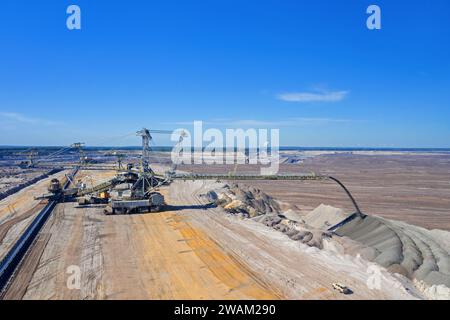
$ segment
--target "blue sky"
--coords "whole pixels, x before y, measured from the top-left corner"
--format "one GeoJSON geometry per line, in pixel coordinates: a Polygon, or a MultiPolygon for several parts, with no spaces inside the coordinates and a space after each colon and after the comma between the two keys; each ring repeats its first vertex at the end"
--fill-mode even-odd
{"type": "MultiPolygon", "coordinates": [[[[206,127],[279,128],[281,144],[293,146],[450,147],[450,2],[446,0],[421,1],[342,0],[338,1],[232,0],[162,1],[45,0],[36,1],[3,0],[0,7],[0,145],[66,145],[76,141],[84,141],[90,145],[138,145],[140,140],[132,135],[117,139],[144,126],[156,129],[189,128],[188,123],[194,120],[203,120],[206,127]],[[372,32],[366,28],[366,8],[371,4],[380,5],[382,12],[382,30],[372,32]],[[66,28],[66,7],[71,4],[79,4],[82,14],[82,30],[70,31],[66,28]]],[[[155,137],[158,145],[168,144],[168,137],[155,137]]]]}

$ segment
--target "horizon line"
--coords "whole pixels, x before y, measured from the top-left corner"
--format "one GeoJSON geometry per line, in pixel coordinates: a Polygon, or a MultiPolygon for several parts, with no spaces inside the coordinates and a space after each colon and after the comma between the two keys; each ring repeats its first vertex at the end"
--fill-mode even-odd
{"type": "MultiPolygon", "coordinates": [[[[392,147],[384,146],[380,147],[366,146],[361,147],[359,146],[344,146],[346,147],[338,146],[300,146],[284,145],[278,147],[281,149],[300,149],[332,149],[355,150],[439,150],[450,151],[450,147],[392,147]]],[[[67,145],[0,145],[0,148],[59,148],[68,147],[67,145]]],[[[142,146],[137,145],[109,146],[89,145],[85,145],[84,148],[100,148],[105,149],[110,148],[114,149],[127,148],[131,148],[142,149],[142,146]]],[[[152,146],[151,149],[169,148],[173,148],[173,146],[166,145],[168,146],[152,146]]],[[[245,149],[249,149],[247,146],[245,149]]],[[[225,149],[226,147],[222,148],[225,149]]]]}

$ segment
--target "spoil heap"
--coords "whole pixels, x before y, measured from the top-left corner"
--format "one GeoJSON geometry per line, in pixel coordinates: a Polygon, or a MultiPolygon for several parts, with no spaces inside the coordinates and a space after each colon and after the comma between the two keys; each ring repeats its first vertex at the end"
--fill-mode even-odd
{"type": "Polygon", "coordinates": [[[212,191],[208,192],[207,197],[218,205],[224,208],[227,212],[239,215],[246,218],[252,218],[263,215],[270,214],[279,214],[281,210],[279,203],[267,194],[256,188],[247,186],[240,186],[236,183],[231,186],[225,184],[222,189],[216,192],[212,191]]]}
{"type": "Polygon", "coordinates": [[[305,216],[296,215],[288,210],[289,214],[282,211],[280,203],[260,190],[253,187],[234,185],[230,186],[226,185],[215,191],[208,192],[208,198],[231,214],[258,221],[285,234],[291,239],[319,249],[336,250],[341,254],[358,255],[367,260],[378,264],[391,272],[400,274],[419,283],[424,283],[428,286],[445,286],[450,289],[450,233],[436,230],[432,231],[399,221],[389,220],[376,216],[357,216],[353,219],[345,222],[333,231],[329,231],[331,227],[336,226],[352,215],[340,209],[322,204],[305,216]]]}

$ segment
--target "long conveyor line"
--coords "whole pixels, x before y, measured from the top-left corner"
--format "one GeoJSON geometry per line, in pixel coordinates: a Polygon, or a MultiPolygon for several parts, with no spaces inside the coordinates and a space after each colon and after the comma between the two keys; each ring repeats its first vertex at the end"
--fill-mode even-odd
{"type": "MultiPolygon", "coordinates": [[[[2,296],[9,283],[26,254],[34,242],[34,241],[58,202],[61,199],[62,195],[49,201],[47,205],[40,211],[18,240],[0,263],[0,297],[2,296]]],[[[62,188],[65,189],[69,186],[70,182],[77,172],[79,168],[75,168],[69,175],[70,179],[67,179],[62,188]]]]}

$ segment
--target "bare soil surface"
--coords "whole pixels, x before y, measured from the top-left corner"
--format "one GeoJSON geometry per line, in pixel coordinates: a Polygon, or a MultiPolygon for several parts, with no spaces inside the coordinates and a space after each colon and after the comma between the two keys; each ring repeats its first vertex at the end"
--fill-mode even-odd
{"type": "Polygon", "coordinates": [[[300,246],[282,234],[254,221],[237,219],[228,215],[220,208],[211,208],[205,205],[205,199],[200,195],[211,188],[211,182],[177,182],[161,189],[171,207],[167,212],[131,215],[105,216],[101,206],[78,208],[75,203],[66,203],[58,205],[20,269],[6,295],[5,299],[275,299],[279,298],[296,299],[408,299],[421,298],[414,290],[409,292],[399,285],[399,280],[386,273],[384,290],[370,290],[367,285],[367,266],[363,262],[327,256],[319,250],[313,252],[306,246],[300,246]],[[350,295],[342,295],[330,288],[333,282],[343,282],[355,292],[350,295]],[[68,286],[75,266],[80,272],[80,289],[68,286]]]}
{"type": "Polygon", "coordinates": [[[180,211],[169,211],[161,213],[117,216],[105,216],[101,207],[79,208],[73,203],[65,203],[58,206],[41,233],[42,238],[46,235],[45,241],[38,242],[29,253],[6,295],[4,299],[275,299],[283,297],[279,292],[271,288],[249,269],[244,266],[201,230],[191,225],[180,211]],[[80,289],[71,289],[66,285],[73,267],[79,268],[81,277],[80,289]]]}
{"type": "MultiPolygon", "coordinates": [[[[382,270],[381,289],[370,289],[367,284],[371,277],[370,268],[372,264],[363,259],[313,247],[292,240],[285,234],[251,219],[243,219],[226,213],[223,208],[208,207],[205,195],[218,183],[209,181],[186,182],[176,181],[168,187],[160,188],[170,208],[165,212],[133,215],[105,216],[101,205],[79,208],[76,203],[59,204],[29,252],[6,294],[4,299],[408,299],[425,298],[406,278],[382,270]],[[342,282],[353,290],[353,295],[343,295],[332,289],[333,282],[342,282]],[[71,288],[69,284],[74,268],[80,271],[80,288],[71,288]]],[[[450,230],[450,155],[347,154],[327,154],[308,158],[301,163],[281,164],[280,173],[307,173],[312,171],[337,177],[350,189],[364,213],[401,221],[431,229],[450,230]]],[[[260,189],[281,202],[282,210],[291,209],[304,218],[321,203],[344,209],[343,213],[333,213],[337,219],[354,210],[339,186],[329,182],[261,181],[237,181],[260,189]]],[[[0,202],[0,239],[3,252],[7,251],[6,243],[12,244],[42,204],[31,201],[25,189],[5,202],[0,202]],[[15,211],[10,210],[13,202],[15,211]]],[[[179,168],[185,172],[216,173],[259,173],[258,166],[224,166],[184,166],[179,168]]],[[[114,175],[114,171],[86,171],[78,173],[76,180],[81,180],[89,186],[105,181],[114,175]]],[[[439,235],[438,247],[449,249],[447,235],[435,230],[439,235]]],[[[328,219],[308,218],[317,227],[332,223],[328,219]]],[[[34,193],[45,193],[46,183],[32,185],[34,193]]],[[[359,235],[350,230],[342,234],[359,240],[359,235]]],[[[407,233],[409,237],[423,234],[407,233]]],[[[435,260],[440,269],[443,262],[435,260]]],[[[403,233],[404,225],[398,225],[403,233]]],[[[417,267],[411,263],[412,271],[417,267]]]]}
{"type": "MultiPolygon", "coordinates": [[[[334,176],[344,183],[356,199],[362,211],[369,214],[402,221],[429,229],[450,230],[450,155],[436,154],[375,154],[370,155],[360,154],[335,154],[331,153],[308,158],[299,164],[280,164],[280,173],[305,173],[314,172],[334,176]]],[[[238,183],[255,186],[277,199],[297,206],[305,215],[321,204],[330,205],[350,211],[355,211],[351,203],[342,190],[335,183],[329,182],[308,181],[303,182],[295,181],[281,181],[277,183],[270,181],[243,181],[238,183]]],[[[234,165],[222,165],[202,166],[196,165],[179,167],[184,171],[202,173],[225,173],[234,172],[234,165]]],[[[255,173],[260,171],[258,166],[239,165],[236,170],[237,173],[255,173]]]]}

